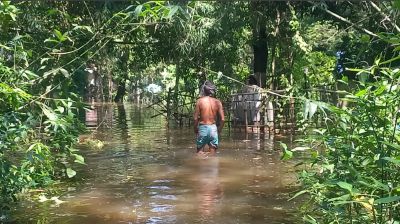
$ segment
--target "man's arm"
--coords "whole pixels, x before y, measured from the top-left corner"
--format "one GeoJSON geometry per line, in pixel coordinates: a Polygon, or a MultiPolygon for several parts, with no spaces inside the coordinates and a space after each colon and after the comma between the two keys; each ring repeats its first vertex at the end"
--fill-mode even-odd
{"type": "Polygon", "coordinates": [[[197,101],[196,104],[194,113],[193,118],[194,116],[194,133],[197,134],[198,134],[198,128],[199,116],[200,110],[199,105],[199,101],[197,101]]]}
{"type": "Polygon", "coordinates": [[[224,126],[224,113],[222,104],[218,99],[218,114],[220,119],[220,123],[218,127],[218,133],[222,133],[221,132],[224,126]]]}

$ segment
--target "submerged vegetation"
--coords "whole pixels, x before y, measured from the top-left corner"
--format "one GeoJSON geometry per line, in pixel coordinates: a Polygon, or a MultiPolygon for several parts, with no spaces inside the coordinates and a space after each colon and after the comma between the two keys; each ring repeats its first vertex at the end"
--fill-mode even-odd
{"type": "MultiPolygon", "coordinates": [[[[399,223],[400,181],[397,170],[400,163],[399,111],[400,41],[399,15],[400,1],[309,1],[234,1],[230,2],[176,1],[10,1],[0,0],[0,216],[18,196],[20,192],[45,186],[63,178],[73,178],[76,174],[74,166],[85,164],[85,160],[74,146],[85,129],[81,121],[90,102],[119,102],[129,101],[139,104],[157,105],[160,114],[179,121],[183,117],[190,117],[199,87],[206,79],[212,79],[218,88],[218,97],[228,104],[231,94],[241,90],[249,75],[254,74],[260,87],[270,90],[281,90],[287,97],[292,96],[298,99],[304,111],[298,113],[306,119],[297,122],[306,136],[294,151],[301,149],[310,152],[310,159],[303,162],[307,167],[299,176],[304,189],[297,194],[308,194],[304,218],[309,223],[399,223]],[[311,92],[322,89],[343,95],[334,105],[323,101],[311,92]],[[307,120],[317,114],[322,118],[323,129],[310,129],[307,120]]],[[[286,148],[284,158],[289,158],[294,152],[286,148]]],[[[103,143],[94,141],[89,143],[101,148],[103,143]]]]}

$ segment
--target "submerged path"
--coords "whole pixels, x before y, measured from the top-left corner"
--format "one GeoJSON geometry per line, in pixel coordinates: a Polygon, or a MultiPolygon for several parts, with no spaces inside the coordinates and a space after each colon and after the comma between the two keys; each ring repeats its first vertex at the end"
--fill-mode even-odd
{"type": "Polygon", "coordinates": [[[82,147],[81,152],[85,155],[87,166],[82,166],[78,173],[77,182],[62,184],[59,195],[63,203],[57,204],[53,201],[40,202],[22,201],[12,214],[13,220],[18,223],[159,223],[287,223],[294,223],[296,202],[288,201],[289,193],[295,190],[292,185],[295,181],[294,174],[291,170],[292,164],[280,161],[279,152],[273,149],[279,145],[272,140],[255,135],[247,137],[241,134],[224,132],[221,138],[221,149],[215,158],[198,159],[194,155],[194,136],[192,128],[165,129],[165,123],[161,117],[151,118],[153,112],[127,105],[121,106],[103,105],[87,115],[93,119],[86,124],[91,125],[102,124],[92,135],[106,143],[102,149],[95,150],[82,147]]]}

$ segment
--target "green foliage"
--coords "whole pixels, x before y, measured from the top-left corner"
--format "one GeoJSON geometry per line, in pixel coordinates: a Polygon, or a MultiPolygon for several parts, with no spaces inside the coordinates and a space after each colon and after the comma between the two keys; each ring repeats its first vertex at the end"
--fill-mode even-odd
{"type": "Polygon", "coordinates": [[[330,21],[318,21],[308,26],[304,34],[306,42],[311,45],[312,49],[315,51],[319,51],[330,52],[332,53],[336,51],[342,43],[342,39],[345,33],[338,29],[337,25],[330,21]]]}
{"type": "MultiPolygon", "coordinates": [[[[363,68],[373,65],[372,59],[380,54],[384,64],[397,63],[393,55],[398,53],[398,44],[391,34],[394,28],[389,19],[395,20],[392,4],[382,2],[378,5],[388,17],[380,18],[381,13],[372,13],[367,3],[312,3],[312,8],[302,3],[266,2],[254,4],[250,2],[152,1],[133,4],[129,1],[121,2],[101,1],[23,1],[13,4],[9,1],[0,0],[0,120],[1,204],[14,200],[17,193],[27,188],[44,186],[56,177],[75,177],[74,163],[84,164],[84,158],[72,147],[82,126],[77,120],[78,109],[83,107],[80,101],[93,85],[96,90],[92,93],[104,93],[99,99],[117,98],[117,91],[113,87],[117,84],[122,100],[126,92],[150,98],[154,96],[143,91],[150,82],[163,86],[164,92],[156,96],[165,104],[161,112],[169,111],[169,115],[175,116],[175,112],[190,113],[200,85],[204,78],[212,79],[218,87],[218,97],[228,102],[231,93],[243,88],[236,80],[244,82],[254,67],[253,47],[258,27],[258,22],[265,19],[268,69],[267,73],[272,75],[269,81],[277,88],[300,92],[304,88],[310,88],[334,83],[333,72],[335,61],[332,51],[345,50],[351,63],[363,68]],[[358,23],[349,26],[346,22],[331,22],[332,18],[313,10],[320,6],[341,12],[358,23]],[[365,32],[357,26],[387,33],[380,38],[389,41],[389,45],[365,32]],[[96,82],[88,84],[89,68],[96,82]],[[389,49],[382,54],[382,49],[389,49]]],[[[329,136],[341,143],[351,145],[348,140],[335,137],[349,131],[348,126],[355,130],[353,116],[366,123],[362,110],[331,108],[336,117],[326,121],[345,125],[317,132],[329,136]]],[[[360,186],[349,179],[340,177],[328,187],[344,194],[343,199],[353,198],[360,186]]],[[[307,119],[316,115],[318,107],[326,110],[325,105],[310,100],[305,103],[304,115],[307,119]]],[[[366,83],[385,71],[377,63],[371,70],[362,71],[359,75],[366,83]]],[[[316,189],[328,190],[319,182],[320,173],[304,173],[304,182],[317,183],[316,189]]],[[[369,163],[380,161],[398,167],[398,158],[385,154],[369,163]]],[[[375,198],[378,204],[395,203],[397,193],[375,198]]],[[[332,176],[337,167],[335,163],[328,162],[319,166],[332,176]]],[[[386,138],[380,141],[383,149],[396,147],[397,143],[386,138]]],[[[314,149],[312,156],[318,163],[329,161],[314,149]]],[[[289,149],[285,149],[284,159],[289,159],[294,154],[289,149]]],[[[376,88],[385,93],[378,85],[364,91],[367,95],[376,88]]],[[[359,101],[363,91],[348,100],[359,101]]],[[[341,200],[337,199],[323,203],[340,204],[341,200]]],[[[351,141],[362,144],[372,140],[368,138],[359,142],[351,141]]],[[[387,127],[376,127],[378,134],[387,127]]],[[[309,148],[297,148],[300,152],[309,148]]],[[[364,134],[370,130],[364,127],[364,134]]],[[[310,215],[306,220],[314,220],[310,215]]]]}
{"type": "MultiPolygon", "coordinates": [[[[6,31],[8,27],[12,22],[16,21],[17,13],[18,15],[18,10],[15,6],[11,4],[11,1],[0,0],[0,27],[2,31],[6,31]]],[[[0,46],[1,48],[1,44],[0,46]]]]}
{"type": "MultiPolygon", "coordinates": [[[[48,63],[55,60],[48,58],[32,59],[33,55],[29,48],[31,39],[28,35],[22,36],[9,31],[6,35],[0,35],[0,43],[6,43],[0,46],[0,140],[0,210],[2,215],[4,210],[10,206],[10,202],[15,201],[21,191],[42,187],[52,183],[55,178],[75,176],[72,167],[76,163],[84,164],[84,160],[73,147],[78,135],[84,129],[76,117],[78,103],[73,99],[77,99],[76,95],[67,91],[71,87],[69,71],[61,67],[52,67],[58,63],[48,63]],[[32,63],[40,61],[40,68],[28,68],[32,63]],[[57,85],[47,81],[59,82],[57,85]],[[34,69],[36,73],[29,70],[34,69]]],[[[5,24],[9,25],[11,21],[18,27],[20,20],[16,16],[18,11],[16,7],[12,5],[7,1],[1,1],[0,6],[0,18],[2,29],[6,29],[5,24]]],[[[71,41],[68,32],[62,33],[56,29],[53,34],[57,39],[57,43],[71,41]]]]}
{"type": "MultiPolygon", "coordinates": [[[[18,193],[26,189],[44,187],[55,179],[66,177],[71,178],[76,175],[75,164],[85,164],[85,160],[74,147],[78,134],[84,129],[76,117],[83,104],[79,102],[83,97],[75,93],[85,93],[87,75],[83,68],[93,65],[113,74],[112,80],[123,84],[141,81],[142,75],[147,77],[147,84],[161,81],[155,71],[147,72],[153,66],[157,67],[160,60],[155,61],[153,55],[154,46],[143,47],[144,41],[153,44],[145,25],[150,24],[150,30],[154,30],[153,24],[170,23],[175,16],[188,16],[186,6],[170,5],[158,0],[137,5],[112,3],[60,2],[35,2],[25,1],[18,4],[18,8],[9,2],[1,0],[0,5],[0,86],[0,159],[1,165],[0,174],[1,188],[0,211],[16,198],[18,193]],[[82,13],[82,9],[88,10],[82,13]]],[[[100,144],[95,145],[100,148],[100,144]]]]}
{"type": "MultiPolygon", "coordinates": [[[[400,179],[398,175],[400,152],[399,112],[400,92],[399,84],[400,78],[400,70],[388,67],[378,62],[370,69],[359,71],[375,77],[374,82],[360,82],[356,92],[348,94],[343,100],[348,102],[348,108],[339,108],[333,105],[321,108],[326,114],[326,127],[309,134],[309,136],[302,139],[301,144],[307,144],[302,149],[310,153],[309,167],[301,172],[299,177],[304,189],[295,196],[307,193],[309,198],[304,207],[305,216],[304,220],[309,223],[394,223],[400,221],[398,210],[400,195],[400,179]]],[[[316,104],[312,106],[305,106],[308,111],[303,114],[313,115],[317,108],[316,104]],[[314,108],[312,113],[309,108],[314,108]]]]}
{"type": "Polygon", "coordinates": [[[394,0],[393,2],[393,6],[398,9],[400,9],[400,1],[398,0],[394,0]]]}
{"type": "Polygon", "coordinates": [[[2,165],[0,174],[1,188],[1,199],[0,204],[5,205],[6,202],[15,199],[17,193],[23,189],[43,186],[50,183],[53,178],[62,175],[71,166],[74,161],[83,163],[83,159],[71,147],[74,143],[79,132],[79,126],[73,114],[72,101],[60,100],[55,104],[59,105],[55,111],[44,103],[38,101],[21,89],[11,87],[4,83],[0,83],[0,101],[4,106],[0,112],[0,161],[2,165]]]}
{"type": "Polygon", "coordinates": [[[334,56],[331,56],[324,52],[318,51],[313,51],[306,54],[301,58],[295,62],[293,70],[294,74],[294,78],[297,88],[308,89],[313,87],[317,87],[325,85],[331,85],[335,83],[334,71],[336,60],[334,56]]]}

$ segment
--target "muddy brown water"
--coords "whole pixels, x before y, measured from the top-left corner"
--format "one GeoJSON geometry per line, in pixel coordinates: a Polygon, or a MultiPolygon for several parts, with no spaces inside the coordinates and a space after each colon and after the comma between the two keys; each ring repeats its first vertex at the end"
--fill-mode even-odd
{"type": "Polygon", "coordinates": [[[198,158],[195,153],[193,128],[185,127],[167,129],[165,120],[161,117],[151,117],[158,112],[126,104],[121,106],[109,105],[98,106],[94,111],[87,112],[86,123],[92,130],[95,138],[102,140],[105,144],[102,149],[93,150],[83,146],[79,147],[88,165],[79,167],[75,182],[62,183],[57,195],[48,196],[58,196],[64,203],[58,204],[51,200],[42,203],[35,200],[22,200],[12,212],[11,217],[12,223],[187,223],[296,223],[300,220],[296,214],[297,201],[287,201],[296,189],[293,163],[280,161],[280,154],[276,147],[280,144],[264,135],[229,132],[226,127],[220,139],[220,148],[216,157],[198,158]]]}

